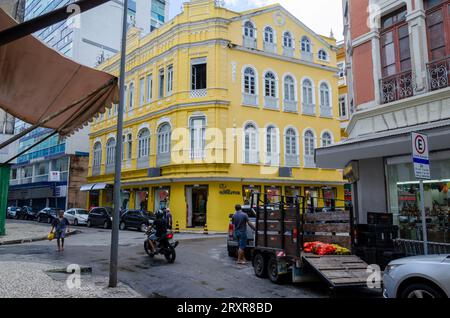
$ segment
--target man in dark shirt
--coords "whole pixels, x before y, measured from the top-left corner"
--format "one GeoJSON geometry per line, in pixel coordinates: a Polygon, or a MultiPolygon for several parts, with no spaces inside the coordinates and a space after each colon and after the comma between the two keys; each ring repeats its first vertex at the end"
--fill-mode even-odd
{"type": "Polygon", "coordinates": [[[64,251],[64,245],[65,235],[68,230],[69,222],[64,216],[64,212],[62,211],[60,212],[59,212],[57,217],[53,220],[51,232],[54,232],[57,240],[58,252],[60,251],[64,251]]]}
{"type": "Polygon", "coordinates": [[[155,216],[155,219],[153,223],[152,228],[155,229],[155,233],[149,236],[148,241],[153,254],[157,251],[156,250],[154,243],[156,241],[163,235],[165,235],[167,231],[167,224],[164,218],[163,217],[163,213],[160,211],[158,211],[155,216]]]}
{"type": "Polygon", "coordinates": [[[235,214],[233,215],[232,222],[234,226],[234,236],[237,241],[239,245],[238,256],[237,264],[242,265],[246,264],[245,254],[245,250],[247,246],[247,223],[255,231],[255,226],[250,222],[247,214],[242,211],[242,207],[239,205],[235,205],[235,214]]]}

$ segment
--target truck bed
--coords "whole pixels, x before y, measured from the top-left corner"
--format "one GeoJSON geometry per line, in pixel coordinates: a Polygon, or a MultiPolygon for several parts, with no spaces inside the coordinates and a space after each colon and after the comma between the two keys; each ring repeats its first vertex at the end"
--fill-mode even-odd
{"type": "Polygon", "coordinates": [[[312,254],[302,253],[302,261],[307,264],[333,287],[362,286],[367,286],[367,280],[370,274],[367,271],[368,264],[363,261],[358,257],[354,255],[329,255],[321,256],[312,254]]]}

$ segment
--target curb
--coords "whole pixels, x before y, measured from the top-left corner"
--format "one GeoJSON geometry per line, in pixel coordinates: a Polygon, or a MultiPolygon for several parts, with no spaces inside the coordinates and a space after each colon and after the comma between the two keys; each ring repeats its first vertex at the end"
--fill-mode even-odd
{"type": "MultiPolygon", "coordinates": [[[[13,245],[27,243],[35,242],[40,241],[48,240],[47,235],[44,235],[46,236],[23,239],[12,240],[0,242],[0,246],[7,245],[13,245]]],[[[73,230],[75,231],[71,231],[66,234],[67,237],[78,234],[82,233],[82,231],[78,230],[73,230]]]]}

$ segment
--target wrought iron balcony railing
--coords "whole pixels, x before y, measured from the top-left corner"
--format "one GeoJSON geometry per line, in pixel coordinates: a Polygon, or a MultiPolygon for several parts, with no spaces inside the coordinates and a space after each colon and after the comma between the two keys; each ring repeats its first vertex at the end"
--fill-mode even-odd
{"type": "Polygon", "coordinates": [[[401,73],[395,75],[384,78],[380,81],[381,101],[384,104],[396,101],[413,96],[415,92],[415,84],[414,77],[412,71],[409,71],[401,73]]]}
{"type": "Polygon", "coordinates": [[[444,59],[432,62],[427,64],[428,75],[428,79],[429,91],[433,91],[449,87],[450,75],[450,55],[444,59]]]}

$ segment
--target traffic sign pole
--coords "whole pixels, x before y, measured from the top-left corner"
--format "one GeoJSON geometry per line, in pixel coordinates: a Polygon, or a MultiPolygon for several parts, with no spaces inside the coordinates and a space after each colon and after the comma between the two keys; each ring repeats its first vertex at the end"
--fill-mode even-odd
{"type": "Polygon", "coordinates": [[[420,206],[422,217],[422,223],[423,239],[423,243],[424,255],[428,255],[428,244],[427,229],[426,216],[425,212],[424,187],[423,180],[420,180],[420,206]]]}

